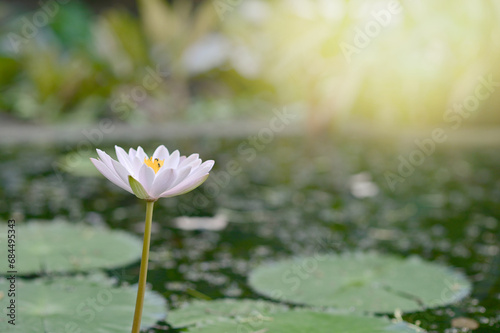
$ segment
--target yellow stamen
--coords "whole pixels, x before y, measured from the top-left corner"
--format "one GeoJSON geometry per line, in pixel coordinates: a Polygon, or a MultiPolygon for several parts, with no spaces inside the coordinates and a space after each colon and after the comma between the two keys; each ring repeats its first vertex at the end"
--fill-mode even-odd
{"type": "Polygon", "coordinates": [[[157,173],[164,163],[164,160],[160,160],[157,158],[156,157],[153,161],[153,157],[148,158],[150,159],[144,158],[144,162],[145,164],[153,169],[155,173],[157,173]]]}

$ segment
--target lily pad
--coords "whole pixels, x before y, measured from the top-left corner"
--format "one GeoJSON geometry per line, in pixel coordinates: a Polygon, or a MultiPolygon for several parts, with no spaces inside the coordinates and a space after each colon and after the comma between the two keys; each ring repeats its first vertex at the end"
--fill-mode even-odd
{"type": "MultiPolygon", "coordinates": [[[[118,287],[114,286],[114,281],[101,275],[95,275],[90,277],[60,277],[51,279],[43,278],[32,280],[17,279],[16,286],[15,304],[16,308],[15,327],[7,321],[11,319],[5,315],[0,316],[0,332],[8,332],[14,327],[16,332],[31,333],[47,332],[54,333],[81,332],[106,333],[129,333],[132,325],[137,290],[136,286],[118,287]]],[[[165,317],[166,302],[161,296],[148,290],[146,294],[142,322],[142,327],[146,329],[165,317]]],[[[12,298],[5,294],[0,299],[0,305],[2,309],[6,309],[12,298]]],[[[11,282],[3,277],[0,281],[0,290],[8,290],[11,282]]]]}
{"type": "Polygon", "coordinates": [[[358,253],[339,255],[321,255],[291,259],[263,265],[257,268],[250,274],[249,283],[258,292],[271,298],[298,304],[380,313],[391,313],[397,310],[408,312],[454,303],[468,295],[471,289],[471,284],[463,275],[446,267],[433,263],[426,262],[416,257],[405,259],[387,255],[358,253]]]}
{"type": "MultiPolygon", "coordinates": [[[[24,224],[17,224],[16,229],[16,243],[15,247],[16,257],[15,268],[8,267],[7,259],[0,261],[0,274],[8,271],[17,270],[18,274],[30,274],[44,272],[54,272],[83,271],[100,268],[114,268],[133,263],[141,257],[142,249],[142,243],[140,239],[126,232],[94,227],[82,224],[72,224],[62,221],[42,222],[38,221],[24,224]]],[[[6,225],[0,225],[0,235],[6,235],[6,225]]]]}
{"type": "Polygon", "coordinates": [[[221,299],[212,301],[195,301],[185,304],[182,308],[171,310],[169,313],[168,322],[174,327],[183,327],[197,324],[200,325],[221,321],[247,320],[248,318],[265,317],[272,313],[288,310],[287,306],[261,300],[239,299],[221,299]]]}
{"type": "Polygon", "coordinates": [[[308,311],[289,311],[275,313],[268,317],[256,317],[238,321],[228,322],[220,322],[204,326],[191,328],[187,332],[196,333],[232,333],[236,332],[241,333],[325,333],[339,332],[346,333],[415,333],[424,331],[403,322],[394,323],[384,318],[354,315],[336,314],[308,311]]]}

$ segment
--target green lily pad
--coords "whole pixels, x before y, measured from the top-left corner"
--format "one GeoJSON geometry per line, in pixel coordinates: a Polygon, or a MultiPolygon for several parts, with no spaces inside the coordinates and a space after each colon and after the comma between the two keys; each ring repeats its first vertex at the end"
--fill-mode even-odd
{"type": "Polygon", "coordinates": [[[211,301],[195,301],[185,304],[182,308],[171,310],[169,313],[168,322],[174,327],[183,327],[197,324],[199,325],[221,321],[226,321],[243,320],[260,316],[265,317],[270,314],[281,311],[286,311],[288,307],[278,304],[261,300],[257,300],[243,299],[239,300],[235,299],[222,299],[211,301]]]}
{"type": "MultiPolygon", "coordinates": [[[[82,332],[105,333],[127,333],[131,330],[137,290],[136,286],[118,287],[114,286],[114,281],[101,275],[96,275],[89,277],[60,277],[52,279],[44,278],[33,280],[16,279],[16,294],[14,298],[9,297],[7,292],[0,299],[0,305],[5,311],[11,299],[15,299],[16,313],[14,326],[7,321],[12,319],[5,315],[0,316],[0,332],[8,332],[12,329],[17,332],[30,333],[48,332],[53,333],[82,332]]],[[[166,303],[162,296],[150,291],[146,292],[142,323],[144,329],[150,327],[165,317],[166,303]]],[[[9,290],[10,280],[2,278],[0,282],[0,290],[5,291],[9,290]]]]}
{"type": "Polygon", "coordinates": [[[339,255],[319,255],[311,257],[290,259],[263,265],[257,268],[250,274],[249,283],[258,292],[271,298],[293,303],[379,313],[391,313],[397,310],[408,312],[454,303],[468,295],[471,289],[471,284],[463,275],[446,267],[433,263],[426,262],[416,257],[405,259],[387,255],[358,253],[339,255]]]}
{"type": "MultiPolygon", "coordinates": [[[[15,225],[16,243],[15,247],[16,257],[15,268],[8,267],[7,260],[0,260],[0,273],[5,273],[12,270],[17,270],[18,274],[28,274],[44,272],[53,272],[84,271],[99,268],[114,268],[130,264],[140,259],[142,251],[142,243],[140,239],[126,232],[94,227],[82,224],[72,224],[62,221],[42,222],[38,221],[15,225]]],[[[7,225],[0,225],[0,235],[7,235],[7,225]]]]}
{"type": "Polygon", "coordinates": [[[409,325],[403,322],[394,323],[384,318],[354,315],[336,314],[308,311],[289,311],[275,313],[268,317],[260,317],[248,318],[244,320],[229,322],[219,322],[205,326],[190,328],[187,332],[194,333],[295,333],[330,333],[334,332],[349,333],[414,333],[423,331],[415,327],[409,325]]]}

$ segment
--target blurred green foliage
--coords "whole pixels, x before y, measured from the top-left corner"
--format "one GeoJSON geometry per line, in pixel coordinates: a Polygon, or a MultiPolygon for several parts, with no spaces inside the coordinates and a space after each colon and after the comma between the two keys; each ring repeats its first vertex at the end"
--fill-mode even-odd
{"type": "Polygon", "coordinates": [[[428,2],[405,0],[400,1],[284,0],[269,2],[262,0],[244,0],[240,1],[210,0],[194,5],[189,1],[138,0],[138,15],[121,8],[112,8],[96,14],[82,2],[73,1],[63,4],[53,0],[42,4],[33,12],[16,12],[12,4],[0,3],[0,90],[0,111],[38,123],[65,122],[93,122],[105,116],[130,122],[152,122],[176,120],[200,122],[225,118],[265,118],[274,106],[301,105],[312,130],[342,125],[348,122],[366,122],[383,126],[432,125],[450,121],[453,114],[468,120],[467,124],[498,124],[500,99],[497,86],[470,111],[461,113],[454,105],[466,103],[475,96],[482,78],[500,82],[500,3],[493,1],[428,2]]]}

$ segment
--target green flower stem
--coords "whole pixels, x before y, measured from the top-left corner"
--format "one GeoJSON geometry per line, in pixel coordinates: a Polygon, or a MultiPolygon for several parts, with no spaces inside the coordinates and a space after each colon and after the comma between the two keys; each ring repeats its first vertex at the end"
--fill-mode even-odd
{"type": "Polygon", "coordinates": [[[136,303],[133,324],[132,329],[132,333],[139,333],[142,315],[144,300],[145,290],[146,286],[149,255],[152,221],[153,209],[154,205],[154,201],[147,201],[145,226],[142,255],[139,280],[136,303]]]}

